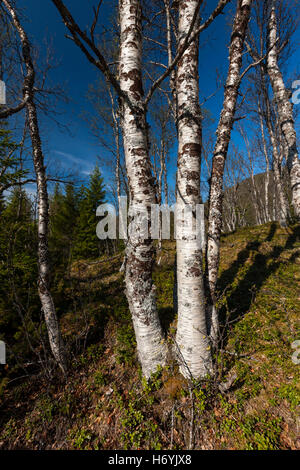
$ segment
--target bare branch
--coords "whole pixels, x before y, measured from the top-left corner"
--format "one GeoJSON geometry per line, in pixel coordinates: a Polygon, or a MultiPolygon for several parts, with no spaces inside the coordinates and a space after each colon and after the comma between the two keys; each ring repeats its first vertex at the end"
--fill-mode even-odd
{"type": "Polygon", "coordinates": [[[18,105],[16,107],[4,109],[0,111],[0,119],[4,119],[12,115],[17,113],[23,109],[26,105],[26,104],[28,97],[25,97],[22,102],[18,105]]]}
{"type": "Polygon", "coordinates": [[[94,6],[93,8],[94,14],[94,20],[90,30],[91,37],[94,44],[94,31],[98,21],[99,12],[102,2],[102,0],[100,0],[98,4],[97,8],[96,10],[94,6]]]}
{"type": "Polygon", "coordinates": [[[192,33],[199,11],[200,7],[204,0],[199,0],[198,6],[193,17],[189,30],[183,43],[179,49],[173,61],[166,71],[157,79],[150,89],[146,97],[145,102],[146,107],[156,89],[169,75],[175,68],[182,56],[185,51],[190,45],[197,37],[200,33],[207,29],[217,16],[222,13],[225,6],[232,0],[220,0],[217,6],[208,19],[202,24],[192,33]]]}
{"type": "MultiPolygon", "coordinates": [[[[114,88],[119,96],[123,98],[130,104],[130,101],[127,95],[121,89],[118,81],[115,75],[111,71],[104,57],[99,50],[92,39],[89,38],[86,33],[81,30],[69,11],[61,0],[52,0],[52,1],[58,10],[62,18],[65,25],[71,33],[73,40],[76,44],[82,51],[90,62],[96,66],[105,76],[114,88]],[[94,54],[95,54],[96,58],[90,53],[84,43],[89,47],[94,54]]],[[[97,10],[96,13],[97,16],[97,10]]]]}

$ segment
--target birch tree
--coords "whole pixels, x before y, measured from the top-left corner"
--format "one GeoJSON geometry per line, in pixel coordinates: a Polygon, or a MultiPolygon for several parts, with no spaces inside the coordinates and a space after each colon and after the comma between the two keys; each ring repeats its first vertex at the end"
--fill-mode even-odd
{"type": "Polygon", "coordinates": [[[134,327],[137,343],[138,356],[141,363],[144,375],[148,377],[156,370],[158,365],[164,365],[166,358],[166,346],[156,307],[155,290],[152,279],[152,272],[154,260],[154,246],[147,231],[151,204],[155,204],[155,190],[150,162],[146,117],[146,106],[143,96],[142,71],[142,14],[140,0],[119,0],[120,37],[119,78],[113,73],[101,52],[95,44],[93,32],[98,19],[100,4],[95,13],[95,18],[89,35],[81,30],[66,7],[61,0],[53,0],[76,44],[83,52],[91,63],[101,71],[119,97],[120,105],[120,111],[126,167],[130,197],[129,214],[130,222],[126,252],[126,268],[125,277],[126,293],[134,327]]]}
{"type": "Polygon", "coordinates": [[[205,22],[200,25],[199,11],[203,1],[182,1],[178,2],[178,27],[176,32],[177,44],[177,51],[173,60],[170,44],[170,27],[168,5],[165,1],[168,37],[168,71],[172,73],[170,83],[173,102],[173,114],[175,119],[178,136],[178,154],[176,184],[176,230],[177,234],[174,282],[174,308],[178,315],[176,342],[177,354],[182,374],[187,378],[193,377],[197,378],[206,376],[212,369],[212,359],[206,325],[204,282],[202,268],[202,249],[200,241],[195,234],[195,219],[191,225],[186,227],[183,219],[185,208],[191,209],[194,218],[196,205],[201,203],[200,186],[201,153],[202,139],[202,119],[199,101],[199,78],[198,74],[199,34],[208,27],[223,10],[228,1],[220,1],[215,9],[205,22]],[[177,69],[173,70],[177,63],[177,69]]]}
{"type": "Polygon", "coordinates": [[[268,151],[266,137],[265,132],[265,128],[262,109],[260,96],[257,99],[257,107],[260,127],[262,146],[263,152],[265,159],[266,166],[265,179],[265,197],[264,212],[265,216],[264,221],[266,223],[270,221],[269,199],[270,167],[269,153],[268,151]]]}
{"type": "Polygon", "coordinates": [[[25,102],[29,130],[31,138],[33,153],[33,161],[37,184],[38,200],[38,271],[39,275],[38,282],[38,289],[46,324],[50,345],[53,355],[61,369],[65,374],[67,369],[65,351],[54,304],[49,288],[49,262],[48,239],[48,199],[47,184],[42,147],[39,130],[37,114],[34,98],[35,70],[34,69],[31,56],[31,47],[26,33],[19,20],[16,10],[8,0],[2,0],[3,3],[12,19],[13,24],[19,36],[22,47],[22,56],[26,69],[26,75],[23,88],[24,92],[23,104],[25,102]]]}
{"type": "MultiPolygon", "coordinates": [[[[271,45],[267,43],[266,38],[268,27],[268,23],[267,19],[269,10],[267,1],[261,2],[256,0],[254,4],[254,30],[249,31],[248,36],[247,48],[253,60],[257,61],[263,59],[259,64],[255,73],[251,78],[253,89],[255,108],[255,112],[258,116],[260,124],[264,154],[268,165],[267,147],[266,136],[264,130],[264,123],[268,132],[272,151],[272,163],[274,179],[276,190],[274,195],[276,195],[274,209],[278,208],[275,211],[275,217],[283,227],[287,226],[290,218],[289,203],[285,191],[283,180],[282,164],[284,156],[279,141],[277,129],[277,124],[278,118],[274,109],[270,94],[270,89],[266,61],[268,54],[268,48],[270,49],[271,45]]],[[[291,37],[294,31],[294,25],[290,23],[289,16],[284,15],[281,10],[281,20],[282,18],[281,32],[283,36],[280,40],[280,44],[276,45],[281,56],[285,51],[285,56],[290,54],[288,46],[291,41],[291,37]]],[[[281,61],[286,59],[286,57],[281,57],[281,61]]],[[[267,170],[266,182],[269,175],[267,170]]]]}
{"type": "Polygon", "coordinates": [[[287,165],[290,177],[292,196],[292,201],[296,217],[300,219],[300,163],[298,153],[294,120],[293,113],[293,105],[290,99],[290,94],[285,85],[282,74],[278,64],[278,52],[277,43],[278,39],[277,32],[277,24],[275,2],[272,0],[269,22],[269,52],[267,58],[267,69],[273,91],[278,113],[281,130],[284,136],[288,146],[287,165]]]}
{"type": "Polygon", "coordinates": [[[279,150],[278,142],[275,131],[274,127],[274,123],[272,118],[271,105],[269,96],[267,88],[265,83],[263,83],[264,77],[262,77],[262,89],[264,94],[265,100],[265,119],[267,126],[268,130],[273,153],[273,165],[274,181],[276,186],[277,194],[278,220],[282,227],[286,227],[290,218],[288,201],[285,193],[282,175],[282,166],[283,154],[279,150]]]}
{"type": "MultiPolygon", "coordinates": [[[[131,196],[129,208],[129,214],[135,211],[149,214],[150,205],[155,203],[155,192],[151,170],[148,145],[145,109],[142,102],[143,92],[141,72],[142,42],[141,19],[141,6],[138,0],[120,0],[119,6],[120,10],[120,87],[130,101],[130,106],[127,100],[122,99],[121,109],[125,158],[131,196]]],[[[139,357],[145,376],[149,376],[158,366],[164,364],[166,355],[166,349],[156,307],[155,290],[152,279],[152,271],[154,255],[152,240],[144,238],[142,223],[136,216],[135,221],[135,231],[129,235],[126,251],[127,258],[125,279],[126,285],[126,293],[132,316],[137,343],[139,357]]]]}
{"type": "Polygon", "coordinates": [[[209,214],[208,229],[207,252],[206,256],[209,299],[207,312],[209,333],[214,344],[217,339],[219,328],[218,315],[216,307],[216,288],[218,271],[219,265],[220,237],[222,225],[222,192],[224,168],[233,126],[239,88],[242,76],[241,72],[244,43],[249,21],[252,0],[238,0],[236,13],[233,26],[230,45],[229,64],[229,69],[225,87],[223,107],[217,131],[217,139],[214,150],[209,199],[209,214]]]}
{"type": "MultiPolygon", "coordinates": [[[[211,371],[211,355],[206,325],[205,299],[202,264],[202,250],[199,238],[191,232],[193,228],[191,223],[187,230],[184,226],[184,209],[188,204],[195,212],[197,204],[201,203],[200,192],[200,180],[202,133],[201,112],[199,102],[199,83],[198,71],[199,39],[196,37],[193,43],[187,48],[178,64],[177,73],[178,129],[177,195],[176,202],[176,225],[179,237],[176,242],[177,254],[178,319],[176,341],[180,354],[179,359],[181,371],[185,377],[203,377],[211,371]]],[[[194,0],[188,1],[182,0],[179,4],[179,16],[178,35],[179,47],[184,40],[194,16],[197,12],[199,2],[194,0]]],[[[195,29],[199,26],[199,15],[195,22],[195,29]]]]}

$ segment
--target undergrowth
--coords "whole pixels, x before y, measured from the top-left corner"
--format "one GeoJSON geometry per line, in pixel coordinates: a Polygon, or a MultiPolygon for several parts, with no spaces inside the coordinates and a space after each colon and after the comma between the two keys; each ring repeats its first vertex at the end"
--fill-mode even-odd
{"type": "MultiPolygon", "coordinates": [[[[142,378],[136,355],[136,346],[128,306],[123,291],[123,278],[119,271],[119,266],[101,265],[99,279],[85,284],[83,274],[76,285],[66,287],[70,300],[61,319],[64,335],[70,351],[71,365],[67,383],[55,373],[50,381],[35,371],[29,378],[14,381],[6,376],[0,384],[1,408],[0,433],[0,449],[187,449],[237,449],[258,450],[299,449],[299,366],[292,361],[293,350],[291,344],[300,337],[298,318],[300,307],[300,257],[299,228],[280,229],[275,223],[259,227],[247,228],[222,238],[219,284],[219,306],[223,330],[222,346],[216,357],[218,383],[212,378],[191,384],[182,378],[176,364],[171,361],[165,369],[157,371],[148,382],[142,378]],[[234,376],[229,389],[221,392],[217,384],[225,382],[234,376]]],[[[173,312],[173,281],[174,245],[170,242],[163,246],[160,266],[156,266],[154,274],[157,290],[159,314],[170,341],[176,328],[176,319],[173,312]]]]}

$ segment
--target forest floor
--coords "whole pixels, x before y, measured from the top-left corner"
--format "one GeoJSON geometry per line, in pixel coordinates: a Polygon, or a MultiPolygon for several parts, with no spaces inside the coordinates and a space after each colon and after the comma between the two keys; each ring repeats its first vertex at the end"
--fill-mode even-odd
{"type": "MultiPolygon", "coordinates": [[[[69,346],[71,365],[67,382],[57,373],[50,379],[42,373],[8,384],[0,397],[0,449],[259,449],[300,449],[300,366],[292,362],[292,343],[300,337],[299,325],[300,299],[300,229],[295,227],[284,229],[273,223],[245,229],[222,237],[219,306],[224,327],[222,344],[216,358],[216,378],[189,385],[178,372],[176,365],[172,362],[163,370],[157,372],[149,383],[141,379],[141,372],[136,359],[134,336],[124,292],[123,276],[119,271],[121,256],[100,263],[78,262],[73,265],[70,282],[61,286],[61,293],[55,295],[64,299],[60,306],[61,323],[65,340],[69,346]]],[[[172,305],[173,297],[173,271],[175,247],[173,242],[165,242],[160,261],[154,272],[160,317],[171,344],[176,326],[172,305]]]]}

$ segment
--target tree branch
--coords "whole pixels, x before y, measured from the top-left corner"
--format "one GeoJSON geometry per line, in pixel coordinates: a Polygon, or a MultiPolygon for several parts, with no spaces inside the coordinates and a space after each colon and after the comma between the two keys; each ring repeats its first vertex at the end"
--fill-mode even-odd
{"type": "Polygon", "coordinates": [[[17,113],[23,109],[26,105],[26,104],[28,97],[27,97],[23,99],[24,100],[15,107],[11,108],[7,108],[0,111],[0,119],[4,119],[12,115],[17,113]]]}
{"type": "Polygon", "coordinates": [[[157,79],[151,87],[145,99],[145,105],[147,106],[153,94],[156,89],[169,75],[175,68],[185,51],[196,38],[200,33],[207,29],[217,16],[222,13],[222,12],[225,7],[231,0],[220,0],[217,6],[208,19],[202,24],[192,33],[199,11],[200,7],[204,0],[199,0],[198,5],[196,9],[187,34],[183,43],[179,49],[173,61],[166,71],[157,79]]]}
{"type": "Polygon", "coordinates": [[[96,10],[94,22],[91,29],[92,39],[89,38],[86,33],[81,30],[64,4],[61,0],[52,0],[60,14],[66,27],[67,27],[70,32],[75,43],[82,51],[90,62],[96,66],[101,71],[117,92],[118,96],[124,98],[132,108],[132,105],[126,93],[121,90],[119,83],[115,75],[111,71],[105,59],[93,41],[93,34],[96,24],[94,24],[98,17],[97,11],[96,10]],[[92,55],[85,46],[84,43],[90,48],[97,58],[93,57],[92,55]]]}

